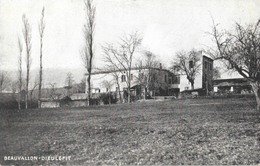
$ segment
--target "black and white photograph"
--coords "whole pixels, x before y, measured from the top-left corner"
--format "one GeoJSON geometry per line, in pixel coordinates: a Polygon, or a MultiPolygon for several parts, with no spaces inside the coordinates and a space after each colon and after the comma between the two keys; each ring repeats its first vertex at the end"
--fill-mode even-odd
{"type": "Polygon", "coordinates": [[[206,165],[260,165],[260,0],[254,0],[0,0],[0,165],[206,165]]]}

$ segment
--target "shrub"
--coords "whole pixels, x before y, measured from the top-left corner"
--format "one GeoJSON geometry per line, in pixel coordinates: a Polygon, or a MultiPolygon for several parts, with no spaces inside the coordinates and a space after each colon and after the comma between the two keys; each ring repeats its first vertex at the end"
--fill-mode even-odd
{"type": "Polygon", "coordinates": [[[65,107],[64,106],[66,107],[71,105],[70,104],[71,98],[68,96],[66,96],[60,100],[60,101],[61,106],[65,107]]]}
{"type": "Polygon", "coordinates": [[[100,105],[103,101],[104,104],[109,104],[109,99],[111,102],[111,104],[115,104],[117,102],[117,98],[115,94],[116,93],[102,93],[99,97],[100,105]]]}
{"type": "MultiPolygon", "coordinates": [[[[0,108],[3,109],[18,109],[18,101],[14,100],[12,100],[8,101],[0,102],[0,108]]],[[[28,101],[28,107],[29,109],[38,108],[38,101],[32,100],[33,101],[28,101]]],[[[21,109],[25,109],[25,102],[23,102],[25,101],[21,102],[21,109]]]]}
{"type": "Polygon", "coordinates": [[[12,101],[8,101],[2,102],[0,104],[0,108],[5,109],[18,109],[18,102],[14,100],[10,100],[12,101]]]}

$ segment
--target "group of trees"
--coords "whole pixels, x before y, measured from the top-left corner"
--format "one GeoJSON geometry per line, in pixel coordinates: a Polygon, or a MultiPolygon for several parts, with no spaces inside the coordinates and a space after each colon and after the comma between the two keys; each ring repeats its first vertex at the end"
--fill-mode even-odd
{"type": "MultiPolygon", "coordinates": [[[[260,97],[259,92],[260,70],[260,32],[259,28],[260,20],[256,24],[245,26],[245,27],[238,23],[236,23],[233,30],[218,31],[218,26],[213,21],[213,26],[211,34],[217,47],[214,49],[208,51],[214,60],[220,60],[226,64],[228,69],[232,69],[248,80],[256,97],[257,107],[256,107],[259,112],[260,108],[260,97]]],[[[134,52],[136,47],[140,44],[141,39],[137,38],[135,34],[124,40],[120,46],[121,50],[119,51],[113,48],[113,45],[108,45],[103,48],[105,55],[106,61],[110,63],[110,67],[116,67],[117,70],[127,71],[126,78],[130,78],[132,58],[134,52]]],[[[180,52],[176,54],[176,58],[173,65],[178,70],[183,71],[186,75],[193,88],[194,88],[194,81],[197,74],[201,66],[198,55],[195,50],[192,50],[188,52],[180,52]]],[[[148,76],[142,76],[139,81],[141,86],[142,84],[145,89],[149,88],[148,82],[152,79],[148,76]]],[[[213,78],[215,79],[220,78],[219,68],[213,68],[213,78]]],[[[130,90],[130,82],[127,82],[128,90],[130,90]]],[[[148,59],[152,57],[147,54],[148,59]]],[[[149,63],[149,59],[147,62],[149,63]]]]}
{"type": "MultiPolygon", "coordinates": [[[[39,73],[32,85],[30,75],[32,60],[32,26],[27,18],[26,14],[23,14],[22,19],[23,26],[22,31],[22,39],[18,35],[17,43],[19,52],[18,65],[18,76],[17,81],[14,81],[15,85],[10,85],[10,79],[6,72],[0,72],[0,92],[11,86],[16,87],[14,90],[18,89],[18,108],[21,109],[21,105],[22,99],[21,94],[23,87],[25,90],[25,108],[28,109],[28,104],[29,96],[31,96],[38,86],[38,106],[41,106],[40,100],[42,95],[41,90],[42,92],[43,78],[43,42],[45,27],[45,19],[44,21],[45,13],[45,9],[43,6],[41,13],[41,17],[40,21],[38,25],[38,31],[40,42],[39,69],[39,73]],[[23,54],[25,54],[25,61],[26,69],[25,73],[26,75],[24,80],[23,76],[23,54]]],[[[85,0],[86,16],[86,22],[84,26],[85,47],[82,51],[82,57],[86,68],[89,74],[87,81],[89,86],[89,92],[91,88],[90,83],[94,53],[94,43],[95,21],[95,14],[96,8],[94,4],[93,5],[93,0],[85,0]]],[[[83,79],[80,84],[77,85],[80,92],[85,92],[85,80],[83,79]]],[[[72,77],[71,73],[69,73],[70,77],[67,76],[67,82],[69,82],[68,88],[68,94],[72,84],[70,81],[72,77]]],[[[88,97],[90,98],[90,92],[88,97]]]]}
{"type": "Polygon", "coordinates": [[[216,49],[212,49],[211,52],[215,60],[220,60],[225,63],[227,68],[237,72],[243,77],[247,79],[250,84],[255,95],[257,106],[257,110],[259,113],[260,107],[259,89],[260,73],[260,29],[259,25],[260,21],[259,19],[255,24],[251,24],[246,26],[244,26],[238,23],[235,23],[234,28],[231,30],[220,31],[217,24],[213,21],[213,25],[211,35],[216,45],[216,49]]]}
{"type": "MultiPolygon", "coordinates": [[[[165,86],[165,82],[161,80],[160,73],[157,72],[159,71],[154,70],[154,68],[158,68],[157,69],[161,67],[161,64],[159,60],[157,58],[156,60],[156,55],[149,51],[145,51],[143,60],[139,60],[137,63],[137,68],[139,68],[139,73],[137,77],[136,78],[136,83],[141,86],[141,87],[144,91],[144,99],[146,99],[146,93],[152,91],[154,92],[160,88],[165,86]]],[[[155,95],[154,93],[153,95],[155,95]]]]}
{"type": "Polygon", "coordinates": [[[87,83],[88,85],[88,105],[90,105],[91,91],[91,77],[93,64],[94,52],[94,36],[95,30],[96,8],[94,4],[93,5],[93,0],[86,0],[88,1],[84,1],[85,6],[86,22],[84,25],[84,32],[83,30],[85,42],[85,46],[82,51],[82,59],[84,63],[84,65],[88,73],[87,83]]]}
{"type": "Polygon", "coordinates": [[[9,85],[10,81],[10,77],[9,79],[7,72],[1,71],[0,74],[0,92],[1,92],[6,89],[9,85]]]}
{"type": "MultiPolygon", "coordinates": [[[[238,73],[248,81],[251,86],[255,96],[257,105],[256,108],[257,111],[260,115],[260,96],[259,92],[260,72],[260,18],[255,24],[251,24],[244,26],[236,22],[232,30],[219,30],[219,24],[215,24],[214,19],[213,21],[212,32],[209,33],[213,39],[216,46],[215,48],[211,48],[208,52],[214,60],[219,60],[225,65],[228,70],[232,70],[238,73]]],[[[198,62],[196,54],[192,51],[188,53],[177,53],[176,59],[173,65],[176,67],[187,75],[187,78],[193,87],[196,74],[196,69],[199,69],[200,65],[198,62]],[[189,62],[191,61],[193,62],[192,66],[191,68],[189,62]]],[[[213,69],[213,78],[217,79],[221,76],[218,68],[213,69]]]]}
{"type": "MultiPolygon", "coordinates": [[[[257,106],[257,110],[260,110],[260,97],[259,92],[260,70],[260,31],[259,29],[260,19],[254,24],[244,26],[236,22],[232,30],[219,31],[218,24],[213,23],[211,35],[217,48],[212,48],[209,52],[214,60],[220,60],[226,64],[227,68],[235,71],[248,80],[256,97],[257,106]]],[[[135,32],[124,36],[120,40],[117,48],[111,43],[107,44],[102,47],[106,63],[107,61],[107,69],[111,71],[117,71],[113,73],[115,80],[119,87],[119,78],[118,71],[126,75],[127,92],[130,94],[131,83],[131,70],[133,66],[133,58],[136,51],[142,40],[139,33],[135,32]]],[[[96,8],[92,0],[85,0],[85,9],[86,21],[84,25],[84,32],[85,45],[82,51],[82,58],[86,69],[88,73],[87,83],[88,85],[88,99],[90,99],[91,83],[90,85],[93,65],[93,61],[95,53],[94,49],[95,43],[95,30],[96,8]]],[[[25,82],[26,98],[26,108],[28,108],[27,102],[28,98],[30,75],[30,70],[32,59],[31,55],[32,43],[32,39],[31,26],[25,14],[22,18],[23,24],[23,35],[24,43],[18,36],[19,60],[19,76],[18,80],[19,94],[21,91],[23,81],[22,78],[22,53],[25,51],[26,55],[26,78],[25,82]],[[25,50],[23,48],[23,42],[25,45],[25,50]]],[[[173,64],[174,69],[183,71],[186,75],[193,88],[194,88],[194,81],[201,64],[198,63],[199,59],[195,49],[187,52],[183,51],[177,53],[173,64]]],[[[41,97],[41,93],[43,69],[42,63],[43,53],[43,41],[45,25],[44,18],[45,9],[43,7],[39,24],[40,48],[40,61],[39,80],[37,84],[39,88],[39,100],[41,97]]],[[[142,75],[138,78],[139,84],[149,91],[157,86],[153,77],[154,73],[151,73],[152,70],[148,70],[147,75],[142,75]]],[[[154,55],[147,51],[145,54],[146,59],[145,63],[141,61],[136,65],[140,67],[145,65],[149,69],[153,67],[158,67],[158,61],[154,61],[154,55]]],[[[5,74],[0,73],[0,90],[3,90],[4,86],[6,86],[6,79],[5,74]]],[[[214,77],[219,79],[220,75],[218,69],[214,69],[214,77]]],[[[128,96],[128,102],[130,102],[130,95],[128,96]]],[[[103,86],[109,86],[106,82],[103,86]]]]}
{"type": "MultiPolygon", "coordinates": [[[[134,33],[127,35],[124,37],[119,40],[121,40],[117,48],[114,47],[113,44],[108,44],[105,46],[103,46],[104,57],[106,62],[107,62],[107,69],[111,71],[118,72],[118,71],[122,74],[126,74],[126,79],[128,99],[129,104],[131,99],[130,93],[131,83],[132,78],[131,77],[131,72],[133,65],[133,57],[136,50],[140,44],[142,39],[141,38],[137,32],[134,32],[134,33]]],[[[115,72],[113,75],[116,79],[117,80],[117,84],[119,84],[118,81],[119,81],[118,76],[115,72]]]]}
{"type": "MultiPolygon", "coordinates": [[[[22,17],[23,26],[23,30],[22,31],[25,45],[26,61],[26,72],[25,91],[26,92],[25,99],[25,107],[27,110],[28,106],[29,86],[30,78],[30,72],[32,60],[31,52],[32,46],[32,29],[30,24],[25,14],[22,17]]],[[[39,100],[40,102],[41,95],[42,75],[42,59],[43,53],[42,55],[43,39],[45,26],[44,17],[44,12],[45,10],[43,6],[41,20],[39,24],[40,47],[40,66],[39,79],[36,79],[32,89],[31,94],[35,88],[39,85],[39,100]]],[[[18,65],[19,78],[18,76],[19,98],[18,104],[19,110],[21,107],[21,94],[23,81],[22,74],[22,59],[23,45],[21,40],[19,36],[18,38],[19,58],[18,62],[19,66],[18,65]]]]}
{"type": "Polygon", "coordinates": [[[194,85],[195,79],[200,70],[201,66],[200,60],[200,56],[195,50],[191,50],[193,51],[187,52],[183,51],[176,54],[176,58],[173,62],[173,70],[178,71],[184,72],[187,77],[188,80],[191,84],[192,89],[194,89],[194,85]]]}

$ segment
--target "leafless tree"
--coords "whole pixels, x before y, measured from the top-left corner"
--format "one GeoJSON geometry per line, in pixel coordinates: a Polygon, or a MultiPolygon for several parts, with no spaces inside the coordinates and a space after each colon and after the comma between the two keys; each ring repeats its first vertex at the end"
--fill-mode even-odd
{"type": "Polygon", "coordinates": [[[25,105],[27,110],[28,106],[28,95],[29,91],[28,90],[30,77],[30,73],[31,57],[31,37],[32,39],[31,32],[31,25],[29,23],[28,18],[27,20],[25,13],[22,18],[23,22],[23,34],[25,42],[26,50],[26,64],[27,68],[26,79],[26,94],[25,99],[26,105],[25,105]]]}
{"type": "Polygon", "coordinates": [[[122,95],[120,91],[120,71],[118,71],[116,67],[113,65],[109,63],[110,64],[106,64],[105,67],[104,71],[105,70],[106,71],[110,71],[109,74],[110,75],[113,77],[112,84],[116,84],[117,85],[117,89],[116,91],[118,96],[119,94],[119,101],[121,104],[122,100],[122,95]]]}
{"type": "Polygon", "coordinates": [[[126,79],[128,98],[128,103],[132,102],[131,101],[130,95],[131,81],[132,80],[131,75],[132,66],[133,58],[135,52],[137,48],[140,44],[142,40],[137,32],[135,32],[126,36],[122,38],[119,44],[119,48],[114,48],[113,44],[108,44],[105,46],[103,46],[104,57],[106,62],[111,65],[115,67],[121,74],[126,75],[126,79]]]}
{"type": "Polygon", "coordinates": [[[55,95],[57,88],[56,87],[56,83],[49,83],[50,87],[49,91],[48,89],[49,98],[53,100],[55,100],[55,95]]]}
{"type": "Polygon", "coordinates": [[[30,98],[31,102],[32,101],[34,96],[33,95],[34,90],[36,89],[39,84],[39,79],[38,78],[40,77],[36,76],[32,87],[30,91],[30,96],[29,94],[30,98]]]}
{"type": "Polygon", "coordinates": [[[81,83],[77,84],[77,88],[78,90],[77,89],[78,93],[84,93],[86,88],[86,79],[84,78],[79,82],[81,83]]]}
{"type": "Polygon", "coordinates": [[[260,18],[255,24],[244,26],[238,23],[235,23],[234,30],[218,31],[218,24],[215,24],[214,19],[213,21],[212,32],[210,33],[212,36],[216,45],[216,49],[213,48],[212,55],[214,56],[215,60],[220,59],[228,65],[228,68],[233,70],[237,72],[242,76],[247,79],[250,84],[255,95],[257,106],[257,112],[260,113],[259,83],[260,79],[260,24],[260,18]]]}
{"type": "Polygon", "coordinates": [[[159,73],[154,69],[157,68],[157,70],[160,66],[160,62],[154,58],[156,58],[156,57],[153,53],[149,51],[145,51],[144,56],[144,60],[140,60],[138,61],[137,66],[139,69],[139,73],[137,77],[136,78],[137,84],[141,86],[144,91],[144,99],[146,99],[146,93],[151,91],[152,90],[156,91],[155,90],[158,85],[157,85],[160,81],[162,79],[159,79],[159,73]]]}
{"type": "Polygon", "coordinates": [[[10,82],[10,78],[8,77],[8,73],[5,71],[0,71],[0,92],[1,92],[7,88],[8,88],[10,82]]]}
{"type": "Polygon", "coordinates": [[[19,58],[18,62],[19,66],[19,72],[18,70],[19,74],[19,88],[18,97],[19,95],[18,99],[19,97],[18,105],[19,111],[21,108],[21,99],[22,83],[22,56],[23,46],[19,37],[18,38],[18,42],[19,54],[19,58]]]}
{"type": "Polygon", "coordinates": [[[219,67],[214,67],[213,70],[213,80],[215,80],[221,78],[221,75],[219,67]]]}
{"type": "Polygon", "coordinates": [[[82,55],[82,59],[84,63],[85,68],[87,69],[88,75],[87,81],[88,87],[88,105],[90,105],[91,93],[91,78],[93,62],[94,52],[94,41],[95,23],[96,8],[94,4],[93,5],[93,0],[86,0],[84,2],[86,10],[86,22],[84,26],[85,48],[84,46],[84,48],[81,55],[82,55]]]}
{"type": "Polygon", "coordinates": [[[15,100],[16,100],[16,95],[15,95],[19,85],[19,82],[17,81],[13,81],[10,83],[12,94],[12,99],[15,100]]]}
{"type": "Polygon", "coordinates": [[[107,89],[109,101],[109,104],[111,104],[111,89],[113,85],[113,83],[111,81],[105,80],[101,82],[101,86],[107,89]]]}
{"type": "Polygon", "coordinates": [[[43,44],[43,40],[45,25],[44,16],[45,8],[43,7],[42,11],[42,15],[41,20],[39,24],[39,28],[40,42],[40,65],[39,80],[39,92],[38,101],[39,101],[38,106],[40,109],[41,105],[41,96],[42,80],[43,71],[42,60],[43,53],[42,52],[43,44]]]}
{"type": "Polygon", "coordinates": [[[67,96],[70,96],[71,94],[70,89],[72,88],[74,80],[73,81],[73,76],[71,72],[68,72],[67,75],[65,82],[66,86],[65,87],[67,90],[67,96]]]}
{"type": "Polygon", "coordinates": [[[182,72],[184,72],[186,75],[188,80],[191,84],[192,89],[194,89],[194,82],[197,74],[199,74],[199,71],[201,67],[201,63],[199,63],[200,59],[199,54],[194,50],[193,50],[189,52],[181,51],[183,52],[179,52],[175,55],[177,56],[173,63],[173,67],[171,68],[175,68],[175,70],[182,72]]]}
{"type": "Polygon", "coordinates": [[[119,78],[120,73],[116,71],[115,67],[113,67],[112,71],[114,72],[111,73],[114,79],[114,83],[116,84],[118,88],[117,89],[117,93],[119,96],[119,101],[121,104],[122,100],[122,95],[120,91],[120,76],[119,78]]]}

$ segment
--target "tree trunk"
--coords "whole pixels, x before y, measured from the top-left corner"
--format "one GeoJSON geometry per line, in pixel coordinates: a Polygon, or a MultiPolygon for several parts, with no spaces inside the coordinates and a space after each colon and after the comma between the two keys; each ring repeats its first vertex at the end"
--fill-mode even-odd
{"type": "Polygon", "coordinates": [[[111,91],[109,91],[109,106],[111,103],[111,91]]]}
{"type": "Polygon", "coordinates": [[[119,78],[117,76],[116,78],[118,89],[119,96],[120,102],[121,104],[122,102],[122,96],[120,91],[120,87],[119,78]]]}
{"type": "Polygon", "coordinates": [[[250,82],[252,89],[255,95],[256,102],[257,106],[256,104],[256,110],[259,115],[260,115],[260,100],[258,91],[259,89],[259,84],[256,80],[256,82],[250,82]]]}
{"type": "MultiPolygon", "coordinates": [[[[26,94],[25,98],[26,102],[25,100],[26,104],[25,102],[26,106],[25,104],[26,109],[28,109],[28,102],[29,88],[29,67],[27,67],[27,72],[26,85],[26,94]]],[[[29,63],[28,61],[27,63],[29,63]]],[[[28,64],[28,66],[29,66],[29,65],[28,64]]]]}
{"type": "Polygon", "coordinates": [[[128,81],[127,79],[128,83],[128,90],[127,88],[128,96],[128,103],[131,103],[131,89],[130,91],[131,85],[131,62],[132,62],[130,59],[130,65],[128,71],[128,79],[127,77],[128,81]]]}
{"type": "Polygon", "coordinates": [[[191,87],[193,91],[194,89],[194,82],[191,82],[191,87]]]}
{"type": "Polygon", "coordinates": [[[40,76],[39,81],[39,92],[38,101],[39,105],[38,103],[38,108],[41,108],[41,93],[42,79],[42,40],[41,38],[41,42],[40,57],[40,74],[39,78],[40,76]]]}
{"type": "Polygon", "coordinates": [[[146,100],[146,88],[144,86],[144,100],[146,100]]]}
{"type": "Polygon", "coordinates": [[[90,83],[90,78],[91,80],[90,72],[87,79],[88,87],[88,100],[87,105],[90,106],[91,90],[90,83]]]}
{"type": "Polygon", "coordinates": [[[131,97],[130,92],[131,94],[130,89],[130,88],[129,86],[127,91],[128,93],[128,103],[131,103],[131,97]]]}
{"type": "Polygon", "coordinates": [[[18,108],[20,111],[21,107],[21,92],[19,92],[18,97],[18,101],[19,99],[18,104],[18,108]]]}
{"type": "Polygon", "coordinates": [[[22,87],[22,73],[21,62],[21,58],[19,64],[20,65],[19,68],[20,68],[19,71],[19,97],[18,108],[20,111],[21,107],[21,93],[22,89],[21,91],[22,87]]]}

